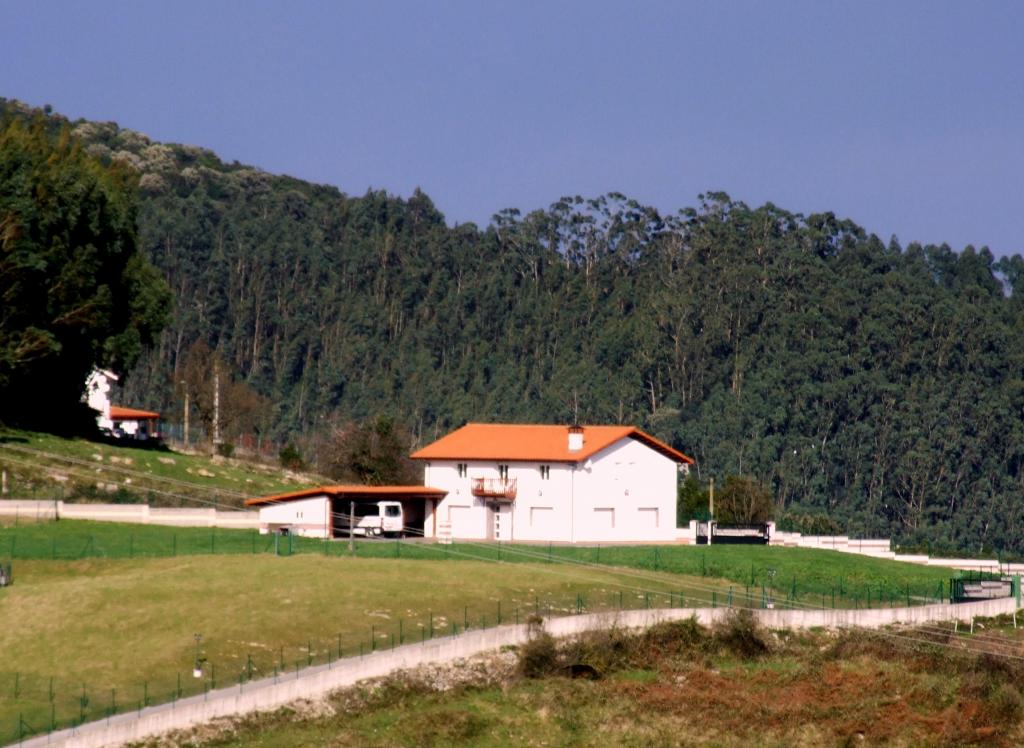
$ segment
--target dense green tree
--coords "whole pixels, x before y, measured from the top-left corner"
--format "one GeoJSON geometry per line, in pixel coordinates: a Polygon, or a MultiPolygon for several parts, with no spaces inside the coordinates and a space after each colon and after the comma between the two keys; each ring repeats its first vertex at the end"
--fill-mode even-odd
{"type": "Polygon", "coordinates": [[[156,272],[136,251],[134,174],[129,168],[116,164],[105,166],[87,154],[66,128],[55,136],[41,119],[30,122],[0,119],[0,328],[0,420],[52,427],[70,427],[83,415],[78,405],[87,375],[93,366],[102,365],[125,371],[135,364],[144,346],[152,341],[165,321],[170,300],[168,290],[156,272]]]}
{"type": "Polygon", "coordinates": [[[772,519],[774,512],[774,505],[771,493],[755,479],[747,476],[732,476],[727,477],[715,498],[714,511],[714,519],[723,524],[736,524],[745,525],[765,523],[772,519]]]}
{"type": "Polygon", "coordinates": [[[684,480],[679,481],[677,499],[677,526],[685,526],[690,520],[697,519],[705,521],[709,518],[709,495],[695,475],[690,474],[684,480]]]}
{"type": "Polygon", "coordinates": [[[328,476],[348,483],[371,485],[414,485],[420,482],[419,468],[408,458],[410,443],[407,435],[390,417],[381,416],[361,424],[347,424],[335,429],[330,440],[322,449],[319,463],[328,476]]]}

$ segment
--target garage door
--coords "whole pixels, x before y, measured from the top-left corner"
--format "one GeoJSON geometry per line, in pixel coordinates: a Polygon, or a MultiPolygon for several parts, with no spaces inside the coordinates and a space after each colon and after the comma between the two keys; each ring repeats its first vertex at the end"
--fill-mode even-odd
{"type": "Polygon", "coordinates": [[[451,525],[452,536],[456,538],[472,536],[471,515],[470,506],[466,505],[449,505],[448,512],[448,518],[451,525]]]}

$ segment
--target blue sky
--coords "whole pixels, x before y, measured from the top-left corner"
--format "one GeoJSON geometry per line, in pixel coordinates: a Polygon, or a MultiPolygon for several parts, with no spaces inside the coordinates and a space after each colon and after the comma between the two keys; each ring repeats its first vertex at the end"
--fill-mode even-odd
{"type": "Polygon", "coordinates": [[[406,196],[419,185],[451,221],[485,223],[502,207],[543,208],[562,195],[622,192],[666,211],[696,204],[698,193],[718,189],[756,206],[768,200],[795,212],[831,210],[886,238],[990,247],[997,255],[1024,252],[1024,3],[1000,2],[578,2],[50,2],[0,1],[0,96],[46,105],[73,118],[112,120],[160,140],[202,145],[226,158],[361,193],[371,186],[406,196]]]}

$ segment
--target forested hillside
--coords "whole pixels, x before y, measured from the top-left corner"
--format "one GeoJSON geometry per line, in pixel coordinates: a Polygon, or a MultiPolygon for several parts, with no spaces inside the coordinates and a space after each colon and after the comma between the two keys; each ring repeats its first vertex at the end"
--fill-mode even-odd
{"type": "MultiPolygon", "coordinates": [[[[895,533],[906,541],[1023,551],[1024,363],[1024,259],[994,259],[989,251],[885,242],[833,214],[797,215],[770,204],[754,209],[718,193],[703,196],[698,207],[666,216],[615,193],[594,199],[568,198],[534,212],[501,211],[488,227],[451,226],[420,191],[406,201],[377,191],[360,197],[221,160],[201,148],[156,143],[111,123],[77,122],[70,127],[95,157],[128,163],[140,172],[139,246],[164,275],[176,302],[159,343],[130,373],[127,395],[137,404],[177,411],[186,387],[202,411],[213,358],[233,380],[233,427],[285,439],[384,414],[405,425],[420,443],[466,420],[634,422],[697,458],[701,475],[750,474],[770,486],[780,512],[826,512],[853,533],[895,533]]],[[[20,106],[0,100],[0,114],[19,116],[20,106]]]]}

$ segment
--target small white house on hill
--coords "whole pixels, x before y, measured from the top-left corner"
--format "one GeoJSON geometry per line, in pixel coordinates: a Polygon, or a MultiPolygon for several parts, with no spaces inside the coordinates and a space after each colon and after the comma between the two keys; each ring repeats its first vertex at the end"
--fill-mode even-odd
{"type": "Polygon", "coordinates": [[[97,412],[97,427],[102,431],[120,438],[142,440],[160,438],[159,425],[160,413],[114,405],[111,402],[110,394],[118,378],[113,372],[103,369],[94,369],[87,378],[82,400],[91,408],[97,412]]]}
{"type": "Polygon", "coordinates": [[[676,536],[676,504],[678,473],[694,462],[691,458],[634,427],[486,424],[469,424],[410,455],[424,464],[424,484],[442,489],[448,495],[429,509],[424,521],[424,535],[470,539],[510,541],[599,542],[673,541],[676,536]]]}

